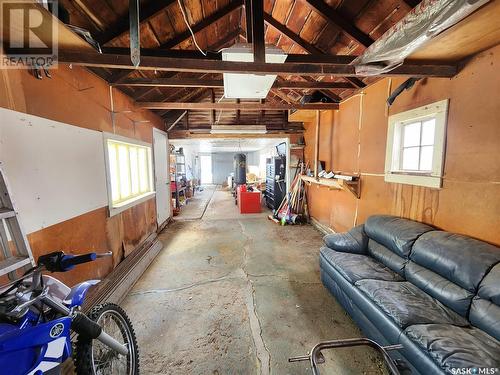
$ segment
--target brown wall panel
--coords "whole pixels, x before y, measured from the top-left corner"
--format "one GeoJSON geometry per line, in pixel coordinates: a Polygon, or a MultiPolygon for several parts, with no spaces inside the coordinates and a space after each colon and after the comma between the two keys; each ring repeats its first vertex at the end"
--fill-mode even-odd
{"type": "Polygon", "coordinates": [[[359,136],[359,120],[360,96],[355,96],[348,100],[342,105],[338,115],[338,122],[334,124],[334,139],[332,145],[333,149],[334,167],[335,171],[341,171],[345,173],[352,173],[358,171],[358,160],[357,156],[358,152],[359,136]]]}
{"type": "Polygon", "coordinates": [[[322,124],[320,128],[319,147],[319,160],[324,161],[325,163],[325,167],[327,170],[332,168],[332,163],[333,161],[331,149],[329,147],[333,139],[333,117],[334,111],[320,111],[320,123],[322,124]]]}
{"type": "MultiPolygon", "coordinates": [[[[106,82],[81,67],[60,66],[51,72],[52,78],[35,79],[27,70],[0,70],[0,106],[22,112],[94,130],[110,132],[152,143],[152,127],[165,128],[162,119],[149,111],[135,108],[133,100],[116,89],[112,91],[114,115],[111,109],[111,96],[109,86],[106,82]]],[[[156,230],[156,214],[155,199],[153,198],[112,217],[108,217],[106,206],[29,234],[28,238],[35,258],[42,254],[58,250],[77,254],[92,251],[113,251],[113,257],[99,260],[92,264],[79,266],[69,273],[54,275],[71,285],[89,278],[103,278],[144,239],[156,230]]]]}
{"type": "MultiPolygon", "coordinates": [[[[473,58],[458,75],[451,79],[422,79],[411,90],[403,92],[389,110],[385,102],[389,92],[403,82],[404,78],[380,80],[366,89],[363,94],[344,101],[340,106],[340,110],[332,113],[332,117],[322,116],[321,130],[325,127],[329,133],[333,125],[333,141],[327,146],[323,140],[320,146],[320,155],[332,154],[333,160],[333,169],[345,172],[361,172],[361,199],[357,200],[347,191],[328,191],[325,187],[319,188],[312,186],[307,189],[311,215],[322,223],[327,224],[336,231],[342,231],[365,221],[372,214],[391,214],[425,222],[442,229],[465,234],[500,245],[500,171],[499,154],[500,136],[498,96],[497,92],[500,85],[498,69],[500,45],[473,58]],[[448,119],[445,163],[443,188],[437,189],[384,182],[384,171],[387,125],[389,115],[426,105],[446,98],[450,99],[448,119]],[[357,146],[359,141],[360,145],[359,158],[357,146]]],[[[308,161],[313,162],[314,123],[308,121],[305,133],[308,161]]]]}

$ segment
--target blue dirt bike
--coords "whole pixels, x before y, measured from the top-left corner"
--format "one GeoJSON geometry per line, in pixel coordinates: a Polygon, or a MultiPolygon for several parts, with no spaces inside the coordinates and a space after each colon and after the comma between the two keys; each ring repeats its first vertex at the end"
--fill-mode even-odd
{"type": "Polygon", "coordinates": [[[26,272],[23,277],[4,286],[0,292],[0,374],[17,375],[55,375],[61,373],[61,364],[74,353],[73,357],[77,375],[96,375],[106,374],[121,375],[139,375],[139,366],[138,351],[135,334],[131,323],[124,310],[115,304],[107,303],[95,307],[86,315],[80,312],[81,306],[90,287],[100,281],[94,280],[83,282],[71,288],[51,276],[42,275],[42,271],[57,272],[66,272],[78,265],[109,254],[99,254],[91,253],[77,256],[67,255],[62,252],[55,252],[38,258],[38,266],[26,272]],[[73,346],[72,335],[77,337],[73,346]]]}

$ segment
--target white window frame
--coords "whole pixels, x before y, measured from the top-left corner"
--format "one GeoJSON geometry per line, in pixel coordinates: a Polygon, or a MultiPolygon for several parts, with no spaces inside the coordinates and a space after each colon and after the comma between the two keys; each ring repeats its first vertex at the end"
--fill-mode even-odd
{"type": "Polygon", "coordinates": [[[385,181],[395,183],[407,184],[435,188],[442,188],[442,182],[445,150],[447,119],[449,99],[445,99],[434,103],[390,116],[388,122],[385,168],[385,181]],[[399,169],[401,154],[402,130],[405,124],[425,120],[429,118],[435,118],[435,128],[433,154],[431,171],[405,171],[399,169]]]}
{"type": "Polygon", "coordinates": [[[103,132],[103,138],[105,159],[107,191],[108,195],[108,204],[109,216],[111,217],[132,207],[138,204],[147,201],[156,195],[154,183],[153,173],[152,144],[134,139],[106,132],[103,132]],[[111,182],[110,175],[110,164],[108,146],[108,140],[125,143],[132,145],[147,147],[149,150],[148,155],[149,163],[149,184],[152,190],[143,194],[134,197],[125,201],[118,203],[113,203],[111,182]]]}

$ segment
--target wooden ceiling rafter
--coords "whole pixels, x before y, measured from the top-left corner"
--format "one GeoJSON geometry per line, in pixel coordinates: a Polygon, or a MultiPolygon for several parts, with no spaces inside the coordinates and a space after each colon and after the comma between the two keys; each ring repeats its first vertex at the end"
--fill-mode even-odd
{"type": "MultiPolygon", "coordinates": [[[[298,35],[296,34],[285,25],[276,20],[269,14],[264,14],[264,20],[270,25],[283,35],[291,40],[300,47],[306,52],[313,55],[321,55],[325,53],[319,49],[312,44],[304,40],[298,35]]],[[[330,97],[339,103],[342,99],[339,95],[331,91],[327,91],[322,93],[330,97]]],[[[314,79],[306,76],[304,79],[309,82],[318,82],[314,79]]],[[[361,80],[357,79],[357,83],[362,82],[361,80]]]]}
{"type": "MultiPolygon", "coordinates": [[[[240,9],[243,4],[242,0],[234,0],[224,7],[216,11],[206,18],[191,27],[192,32],[196,34],[203,31],[203,30],[227,16],[237,9],[240,9]]],[[[167,41],[159,45],[157,49],[167,49],[165,50],[173,49],[186,40],[192,37],[190,31],[186,30],[167,41]]],[[[108,80],[110,82],[116,82],[128,76],[132,72],[128,71],[121,71],[113,74],[108,80]]]]}
{"type": "MultiPolygon", "coordinates": [[[[102,45],[106,44],[121,36],[129,31],[129,19],[128,15],[124,15],[117,21],[106,30],[100,34],[96,36],[96,40],[102,45]]],[[[157,15],[162,12],[171,5],[177,2],[177,0],[157,0],[149,2],[146,6],[141,6],[139,14],[139,23],[141,24],[146,22],[157,15]]]]}
{"type": "Polygon", "coordinates": [[[300,47],[305,51],[311,54],[316,55],[321,55],[325,53],[319,49],[303,39],[278,21],[274,19],[270,14],[264,13],[264,21],[269,25],[288,38],[300,47]]]}
{"type": "MultiPolygon", "coordinates": [[[[241,31],[239,28],[229,33],[223,38],[215,43],[209,46],[209,49],[218,50],[224,47],[229,43],[233,41],[237,38],[241,31]]],[[[136,100],[141,98],[156,90],[158,86],[153,86],[152,88],[142,91],[138,96],[134,97],[136,100]]],[[[176,73],[172,74],[169,74],[169,78],[165,78],[168,79],[174,77],[175,77],[176,73]]],[[[197,53],[199,57],[199,55],[204,56],[199,53],[199,51],[191,51],[197,53]]],[[[113,83],[110,84],[113,85],[113,83]]]]}
{"type": "Polygon", "coordinates": [[[341,14],[326,3],[322,0],[306,0],[309,6],[310,6],[326,20],[335,26],[339,28],[346,34],[354,40],[365,47],[367,47],[375,41],[372,38],[360,30],[353,24],[344,18],[341,14]]]}

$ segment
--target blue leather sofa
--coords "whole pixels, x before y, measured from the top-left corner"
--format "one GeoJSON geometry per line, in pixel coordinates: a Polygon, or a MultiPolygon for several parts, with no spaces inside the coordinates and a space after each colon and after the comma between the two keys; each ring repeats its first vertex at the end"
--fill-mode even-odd
{"type": "Polygon", "coordinates": [[[425,224],[392,216],[379,215],[370,217],[364,225],[357,226],[346,233],[333,234],[325,236],[325,247],[321,248],[320,257],[321,280],[368,337],[383,345],[402,344],[404,349],[391,352],[392,358],[405,360],[412,374],[500,374],[500,248],[469,237],[438,230],[425,224]]]}

